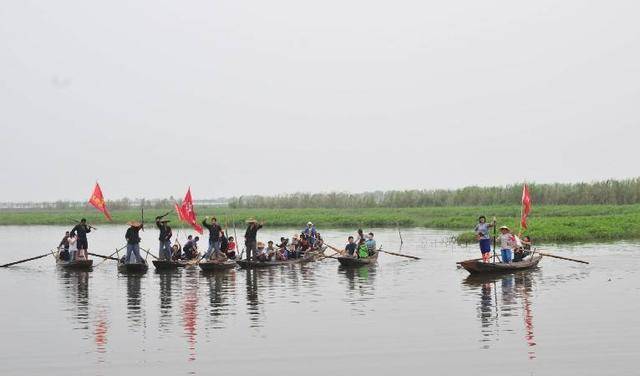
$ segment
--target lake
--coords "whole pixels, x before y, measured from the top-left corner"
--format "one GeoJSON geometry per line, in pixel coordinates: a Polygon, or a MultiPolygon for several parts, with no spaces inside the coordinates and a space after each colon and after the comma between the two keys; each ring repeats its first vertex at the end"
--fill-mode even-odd
{"type": "MultiPolygon", "coordinates": [[[[453,232],[424,229],[403,229],[404,251],[422,258],[418,261],[382,254],[377,266],[342,270],[335,259],[327,259],[313,263],[251,271],[239,270],[203,275],[198,268],[166,273],[149,272],[142,276],[118,275],[114,261],[106,261],[89,272],[67,272],[56,268],[52,256],[0,270],[3,302],[0,312],[0,375],[189,375],[194,374],[259,375],[340,375],[359,374],[382,375],[469,375],[637,375],[638,343],[640,332],[640,243],[617,243],[543,247],[549,252],[590,261],[590,266],[546,257],[534,271],[486,279],[471,278],[465,270],[456,268],[455,262],[480,256],[475,246],[457,246],[448,241],[453,232]]],[[[66,228],[58,226],[0,226],[0,237],[5,245],[0,264],[45,253],[59,243],[66,228]]],[[[125,226],[103,226],[89,235],[90,252],[109,254],[124,244],[125,226]]],[[[397,229],[372,229],[383,248],[395,252],[400,245],[397,229]]],[[[342,246],[352,230],[320,230],[329,244],[342,246]]],[[[262,229],[258,239],[277,241],[281,236],[292,237],[294,229],[262,229]]],[[[157,254],[157,230],[150,228],[142,233],[143,245],[157,254]]]]}

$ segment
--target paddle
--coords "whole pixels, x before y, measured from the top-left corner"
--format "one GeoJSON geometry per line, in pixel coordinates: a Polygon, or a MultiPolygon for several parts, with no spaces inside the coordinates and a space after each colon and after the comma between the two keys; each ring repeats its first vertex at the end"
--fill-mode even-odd
{"type": "Polygon", "coordinates": [[[158,257],[157,257],[151,253],[149,252],[150,251],[145,249],[141,247],[139,248],[141,249],[147,253],[147,255],[150,255],[157,260],[158,260],[158,257]]]}
{"type": "Polygon", "coordinates": [[[547,253],[539,252],[538,253],[544,256],[560,259],[570,261],[587,264],[589,264],[589,262],[581,260],[564,257],[551,254],[547,253]]]}
{"type": "Polygon", "coordinates": [[[493,261],[495,264],[496,260],[496,242],[497,232],[496,223],[496,218],[494,215],[493,220],[493,261]]]}
{"type": "Polygon", "coordinates": [[[106,256],[99,254],[88,252],[88,254],[94,256],[99,257],[105,259],[113,260],[118,261],[118,258],[115,258],[110,256],[106,256]]]}
{"type": "Polygon", "coordinates": [[[419,257],[403,254],[396,253],[388,251],[385,251],[381,249],[379,249],[378,252],[380,252],[392,255],[409,258],[417,260],[421,260],[420,259],[419,257]]]}
{"type": "Polygon", "coordinates": [[[46,253],[46,254],[21,260],[15,262],[7,263],[9,264],[0,265],[0,267],[7,267],[18,264],[34,260],[45,257],[50,255],[50,252],[46,253]]]}
{"type": "Polygon", "coordinates": [[[341,250],[337,248],[332,246],[329,244],[325,242],[324,244],[328,247],[335,251],[335,252],[340,254],[344,254],[345,250],[341,250]]]}
{"type": "MultiPolygon", "coordinates": [[[[121,250],[127,247],[127,245],[124,246],[119,249],[116,249],[112,254],[108,256],[110,258],[106,258],[102,261],[96,265],[95,264],[94,268],[100,265],[106,261],[112,258],[113,255],[117,253],[121,250]]],[[[118,261],[120,260],[118,259],[117,259],[118,261]]]]}

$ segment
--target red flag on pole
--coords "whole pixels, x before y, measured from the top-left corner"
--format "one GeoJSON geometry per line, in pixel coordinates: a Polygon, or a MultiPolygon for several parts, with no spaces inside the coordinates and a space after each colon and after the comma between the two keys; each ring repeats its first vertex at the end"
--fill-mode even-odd
{"type": "Polygon", "coordinates": [[[527,184],[524,184],[522,194],[522,201],[521,220],[521,224],[522,228],[527,229],[527,221],[529,214],[531,210],[531,199],[529,190],[527,184]]]}
{"type": "Polygon", "coordinates": [[[107,209],[103,194],[99,185],[97,181],[94,190],[88,202],[98,210],[103,213],[106,218],[111,222],[112,219],[107,209]]]}
{"type": "Polygon", "coordinates": [[[203,228],[197,222],[196,214],[193,205],[192,197],[190,187],[189,188],[182,203],[180,208],[180,212],[182,216],[184,221],[191,225],[198,233],[203,234],[203,228]]]}
{"type": "Polygon", "coordinates": [[[177,204],[179,203],[174,203],[174,206],[178,217],[180,221],[185,221],[184,216],[182,212],[181,207],[177,204]]]}

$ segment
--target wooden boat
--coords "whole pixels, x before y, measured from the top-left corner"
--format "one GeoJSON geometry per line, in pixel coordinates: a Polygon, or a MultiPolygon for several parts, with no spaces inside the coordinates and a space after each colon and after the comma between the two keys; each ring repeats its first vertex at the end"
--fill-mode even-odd
{"type": "Polygon", "coordinates": [[[203,261],[199,263],[199,265],[202,271],[220,271],[229,270],[235,268],[236,264],[236,260],[228,260],[224,261],[203,261]]]}
{"type": "Polygon", "coordinates": [[[56,261],[56,265],[65,269],[74,270],[81,270],[88,271],[92,270],[93,262],[91,259],[87,260],[82,259],[80,260],[69,261],[58,259],[56,261]]]}
{"type": "Polygon", "coordinates": [[[119,262],[118,267],[118,272],[125,274],[133,274],[137,273],[139,274],[146,273],[148,269],[148,264],[144,263],[132,263],[128,264],[119,262]]]}
{"type": "Polygon", "coordinates": [[[538,253],[534,253],[533,256],[529,257],[522,261],[509,263],[486,263],[476,259],[459,262],[458,264],[468,271],[473,274],[480,274],[507,273],[535,268],[544,256],[538,253]]]}
{"type": "Polygon", "coordinates": [[[236,262],[241,268],[245,269],[258,268],[279,266],[284,265],[300,264],[317,261],[322,255],[324,250],[317,250],[311,251],[305,253],[303,257],[294,259],[290,259],[283,261],[270,261],[246,260],[237,260],[236,262]]]}
{"type": "Polygon", "coordinates": [[[177,261],[173,260],[153,260],[152,262],[156,270],[169,270],[191,266],[198,265],[198,259],[188,260],[189,261],[181,260],[177,261]]]}
{"type": "Polygon", "coordinates": [[[346,267],[359,267],[367,265],[371,265],[376,263],[379,254],[378,250],[370,256],[366,258],[359,258],[348,256],[340,256],[335,258],[339,261],[341,266],[346,267]]]}

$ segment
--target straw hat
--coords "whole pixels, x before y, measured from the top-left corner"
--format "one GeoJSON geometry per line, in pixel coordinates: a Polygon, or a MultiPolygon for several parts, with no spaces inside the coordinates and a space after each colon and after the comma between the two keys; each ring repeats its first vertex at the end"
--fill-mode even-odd
{"type": "Polygon", "coordinates": [[[501,226],[500,229],[501,230],[506,230],[510,231],[509,227],[505,226],[501,226]]]}
{"type": "Polygon", "coordinates": [[[247,223],[257,223],[257,220],[253,218],[250,218],[245,221],[247,223]]]}
{"type": "Polygon", "coordinates": [[[140,227],[142,226],[141,222],[135,221],[131,221],[127,222],[127,225],[134,227],[140,227]]]}
{"type": "Polygon", "coordinates": [[[265,246],[264,242],[260,241],[257,242],[257,247],[265,247],[265,246]]]}
{"type": "Polygon", "coordinates": [[[311,226],[314,224],[312,222],[308,222],[307,225],[307,226],[311,226]]]}

